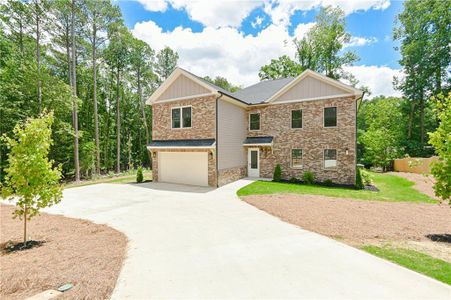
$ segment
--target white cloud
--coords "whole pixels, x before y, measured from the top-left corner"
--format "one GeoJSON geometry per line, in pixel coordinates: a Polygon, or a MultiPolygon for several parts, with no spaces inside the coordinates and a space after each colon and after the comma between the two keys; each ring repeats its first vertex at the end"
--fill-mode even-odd
{"type": "Polygon", "coordinates": [[[290,17],[297,11],[308,11],[317,7],[333,6],[337,6],[344,10],[345,14],[347,15],[357,11],[365,11],[370,9],[383,10],[390,6],[390,0],[317,0],[292,1],[286,0],[274,0],[272,1],[266,1],[264,10],[271,18],[274,24],[287,26],[290,22],[290,17]]]}
{"type": "MultiPolygon", "coordinates": [[[[233,28],[215,28],[207,27],[201,32],[193,32],[188,28],[177,27],[171,32],[164,32],[153,20],[136,24],[132,31],[135,36],[145,41],[158,52],[165,46],[169,46],[178,52],[180,57],[179,62],[180,66],[200,76],[224,76],[234,84],[246,86],[259,82],[258,74],[259,68],[268,63],[273,59],[285,54],[292,57],[295,52],[295,48],[285,27],[281,26],[271,25],[265,28],[256,36],[246,35],[233,28]]],[[[374,96],[382,94],[389,96],[400,94],[392,88],[393,75],[399,76],[401,71],[383,66],[352,66],[345,69],[354,74],[361,84],[369,86],[374,96]]],[[[298,36],[302,35],[313,23],[299,24],[295,31],[298,36]]]]}
{"type": "Polygon", "coordinates": [[[142,4],[145,9],[149,11],[157,12],[158,11],[162,12],[166,11],[167,7],[167,2],[164,0],[135,0],[137,1],[141,4],[142,4]]]}
{"type": "Polygon", "coordinates": [[[202,32],[193,32],[188,28],[177,27],[171,32],[165,32],[151,20],[146,22],[137,23],[132,31],[135,36],[147,42],[153,48],[158,51],[167,45],[177,51],[180,57],[179,65],[191,71],[200,76],[224,76],[236,84],[249,85],[259,81],[258,72],[260,67],[270,62],[270,60],[284,54],[293,55],[295,49],[287,30],[280,26],[270,25],[255,36],[245,35],[236,29],[227,27],[219,28],[206,27],[202,32]]]}
{"type": "Polygon", "coordinates": [[[308,23],[302,23],[298,24],[298,25],[294,31],[294,37],[298,39],[301,39],[306,36],[307,32],[315,25],[315,22],[312,22],[308,23]]]}
{"type": "Polygon", "coordinates": [[[379,40],[375,37],[362,37],[352,36],[349,42],[350,43],[345,44],[344,47],[351,47],[364,46],[372,44],[377,42],[379,40]]]}
{"type": "Polygon", "coordinates": [[[257,16],[254,22],[251,23],[251,26],[254,28],[260,27],[263,21],[264,21],[264,17],[260,16],[257,16]]]}
{"type": "Polygon", "coordinates": [[[176,9],[185,9],[192,20],[200,22],[206,26],[217,27],[229,26],[232,27],[239,27],[244,19],[256,8],[262,6],[264,7],[264,11],[268,14],[275,25],[287,26],[290,22],[290,17],[297,11],[307,11],[317,7],[331,5],[340,7],[348,14],[358,11],[371,9],[384,10],[390,6],[390,0],[305,0],[301,1],[283,0],[257,0],[247,1],[224,0],[137,0],[146,10],[153,11],[166,11],[169,4],[176,9]]]}
{"type": "Polygon", "coordinates": [[[343,68],[348,72],[352,73],[356,78],[356,79],[360,81],[359,84],[364,85],[369,87],[371,92],[371,97],[380,95],[391,96],[401,96],[401,92],[394,89],[392,82],[394,76],[398,77],[402,77],[403,73],[398,69],[393,69],[389,67],[385,66],[367,66],[364,65],[360,66],[350,66],[343,68]]]}

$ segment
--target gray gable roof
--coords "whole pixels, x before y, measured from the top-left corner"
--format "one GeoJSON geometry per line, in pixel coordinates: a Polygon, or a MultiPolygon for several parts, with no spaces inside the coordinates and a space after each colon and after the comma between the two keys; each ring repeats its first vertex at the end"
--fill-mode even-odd
{"type": "Polygon", "coordinates": [[[294,80],[294,77],[287,78],[283,78],[274,80],[266,80],[240,90],[230,94],[232,96],[241,100],[249,104],[255,104],[260,103],[265,101],[275,94],[278,91],[293,80],[294,80]]]}

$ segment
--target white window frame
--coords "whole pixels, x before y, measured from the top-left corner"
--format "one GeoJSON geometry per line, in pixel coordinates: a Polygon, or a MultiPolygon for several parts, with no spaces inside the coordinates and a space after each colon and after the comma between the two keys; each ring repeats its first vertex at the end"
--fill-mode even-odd
{"type": "Polygon", "coordinates": [[[337,169],[338,165],[338,149],[336,148],[324,148],[323,151],[323,169],[326,170],[333,170],[337,169]],[[336,152],[336,160],[335,158],[336,163],[334,167],[326,167],[325,162],[326,161],[325,156],[325,151],[327,150],[335,150],[336,152]]]}
{"type": "Polygon", "coordinates": [[[304,152],[303,154],[303,149],[301,148],[291,148],[290,154],[291,168],[294,169],[302,169],[303,167],[303,163],[304,161],[303,156],[304,152]],[[293,150],[301,150],[301,165],[299,166],[294,166],[293,163],[293,150]]]}
{"type": "MultiPolygon", "coordinates": [[[[290,128],[293,129],[302,129],[303,127],[303,110],[302,108],[300,109],[292,109],[290,113],[291,114],[290,119],[290,128]],[[294,128],[293,125],[293,111],[301,111],[301,127],[298,128],[294,128]]],[[[296,149],[298,149],[297,147],[296,149]]]]}
{"type": "Polygon", "coordinates": [[[181,106],[171,107],[170,114],[171,117],[170,124],[171,129],[175,130],[182,129],[187,129],[192,128],[193,118],[192,119],[193,112],[192,105],[184,105],[186,106],[181,106]],[[190,107],[191,109],[191,126],[187,127],[183,126],[183,108],[187,108],[185,107],[190,107]],[[180,127],[173,127],[173,120],[172,111],[175,109],[179,109],[180,111],[180,127]]]}
{"type": "Polygon", "coordinates": [[[323,110],[323,123],[322,121],[323,128],[337,128],[338,126],[338,106],[334,105],[336,106],[332,106],[324,107],[323,110]],[[336,125],[334,126],[325,126],[325,109],[327,109],[328,108],[336,108],[336,125]]]}
{"type": "Polygon", "coordinates": [[[248,120],[249,118],[249,131],[257,131],[261,130],[261,113],[259,112],[251,112],[253,113],[249,113],[248,120]],[[251,129],[251,115],[253,115],[254,114],[258,114],[259,116],[259,129],[251,129]]]}

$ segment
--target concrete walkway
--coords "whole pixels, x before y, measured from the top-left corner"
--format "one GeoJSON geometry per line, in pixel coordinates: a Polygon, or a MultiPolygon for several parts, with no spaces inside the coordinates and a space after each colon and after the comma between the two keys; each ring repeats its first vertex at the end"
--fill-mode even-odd
{"type": "Polygon", "coordinates": [[[284,222],[241,201],[235,195],[237,189],[249,183],[249,180],[240,180],[215,190],[205,188],[157,183],[149,183],[138,185],[101,184],[65,190],[63,202],[47,211],[107,224],[125,233],[129,239],[128,255],[113,295],[113,299],[278,299],[289,298],[318,299],[323,298],[346,299],[451,299],[451,290],[449,286],[320,235],[299,228],[284,222]]]}

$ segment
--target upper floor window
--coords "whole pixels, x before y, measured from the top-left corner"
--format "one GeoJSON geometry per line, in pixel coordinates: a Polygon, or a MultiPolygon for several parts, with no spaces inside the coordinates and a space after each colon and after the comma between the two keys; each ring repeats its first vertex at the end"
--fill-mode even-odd
{"type": "Polygon", "coordinates": [[[190,128],[191,126],[191,115],[192,111],[191,106],[186,106],[188,107],[184,107],[172,108],[171,112],[172,122],[172,128],[190,128]]]}
{"type": "Polygon", "coordinates": [[[335,168],[337,165],[337,150],[335,149],[325,149],[324,152],[324,168],[335,168]]]}
{"type": "Polygon", "coordinates": [[[250,130],[260,130],[260,113],[251,113],[249,116],[249,120],[250,124],[249,126],[250,130]]]}
{"type": "Polygon", "coordinates": [[[291,164],[293,168],[297,168],[302,167],[302,149],[292,149],[291,162],[291,164]]]}
{"type": "Polygon", "coordinates": [[[324,108],[324,127],[336,127],[337,125],[337,107],[326,107],[328,108],[324,108]]]}
{"type": "Polygon", "coordinates": [[[292,110],[291,113],[291,128],[302,128],[302,110],[292,110]]]}

